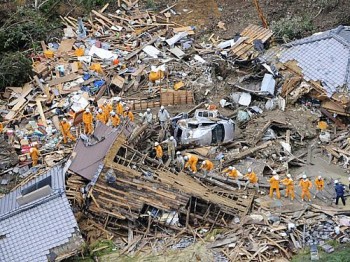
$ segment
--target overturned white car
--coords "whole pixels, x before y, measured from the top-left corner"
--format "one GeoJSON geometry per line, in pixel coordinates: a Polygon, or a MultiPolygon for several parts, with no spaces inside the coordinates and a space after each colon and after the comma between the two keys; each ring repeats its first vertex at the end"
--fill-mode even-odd
{"type": "Polygon", "coordinates": [[[191,144],[203,146],[208,145],[214,144],[218,144],[231,141],[234,139],[235,123],[230,119],[225,118],[219,115],[217,110],[196,110],[194,118],[189,118],[183,119],[186,115],[180,115],[172,119],[176,121],[175,125],[174,136],[180,144],[191,144]]]}

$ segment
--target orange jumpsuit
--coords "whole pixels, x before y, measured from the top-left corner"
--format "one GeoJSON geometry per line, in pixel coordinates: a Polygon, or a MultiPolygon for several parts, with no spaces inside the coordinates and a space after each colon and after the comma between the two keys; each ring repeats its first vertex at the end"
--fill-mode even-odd
{"type": "Polygon", "coordinates": [[[289,178],[286,178],[281,181],[286,187],[285,197],[286,197],[290,196],[292,201],[293,200],[294,200],[295,195],[294,190],[294,183],[293,179],[289,178]]]}
{"type": "Polygon", "coordinates": [[[62,132],[63,138],[64,143],[67,143],[67,138],[71,139],[72,141],[76,141],[76,138],[71,134],[70,130],[71,126],[70,123],[63,121],[60,124],[61,134],[62,132]]]}
{"type": "Polygon", "coordinates": [[[301,197],[303,201],[305,197],[306,196],[310,201],[311,197],[310,190],[312,188],[312,184],[310,180],[306,179],[307,180],[301,179],[299,183],[299,185],[302,189],[302,192],[301,197]]]}
{"type": "Polygon", "coordinates": [[[124,115],[123,114],[123,110],[124,112],[123,108],[122,103],[118,102],[117,103],[115,106],[114,110],[116,113],[117,114],[120,116],[124,115]]]}
{"type": "Polygon", "coordinates": [[[100,123],[106,124],[107,120],[106,116],[103,112],[101,113],[97,113],[96,116],[96,120],[102,122],[100,123]]]}
{"type": "Polygon", "coordinates": [[[258,182],[258,178],[256,174],[253,172],[249,173],[247,173],[244,177],[248,179],[250,183],[255,184],[258,182]]]}
{"type": "Polygon", "coordinates": [[[120,119],[118,115],[113,115],[115,116],[110,116],[111,122],[113,127],[117,127],[120,123],[120,119]]]}
{"type": "Polygon", "coordinates": [[[201,169],[208,171],[209,171],[213,170],[214,166],[212,162],[208,160],[205,160],[205,164],[201,166],[201,169]]]}
{"type": "Polygon", "coordinates": [[[0,133],[2,133],[4,129],[3,123],[0,123],[0,133]]]}
{"type": "Polygon", "coordinates": [[[238,173],[236,169],[230,170],[227,168],[223,170],[223,173],[228,175],[226,176],[228,176],[233,179],[237,179],[238,177],[238,173]]]}
{"type": "Polygon", "coordinates": [[[187,155],[189,158],[185,165],[185,168],[190,167],[190,168],[194,174],[195,173],[197,172],[197,167],[198,157],[194,155],[187,155]]]}
{"type": "Polygon", "coordinates": [[[315,183],[315,184],[317,191],[322,191],[324,188],[324,181],[321,177],[321,179],[316,178],[315,183]]]}
{"type": "Polygon", "coordinates": [[[32,166],[36,166],[38,162],[39,156],[41,155],[39,151],[36,147],[32,147],[30,150],[30,156],[32,159],[32,166]]]}
{"type": "Polygon", "coordinates": [[[155,146],[156,156],[159,160],[160,159],[163,157],[163,151],[161,146],[159,145],[157,146],[155,146]]]}
{"type": "Polygon", "coordinates": [[[100,108],[102,109],[104,114],[106,118],[110,115],[110,113],[112,110],[112,106],[109,104],[103,104],[100,108]]]}
{"type": "Polygon", "coordinates": [[[91,112],[84,112],[83,115],[84,130],[85,134],[89,134],[88,135],[93,133],[93,127],[92,125],[93,121],[93,117],[91,112]]]}
{"type": "Polygon", "coordinates": [[[280,198],[279,183],[279,179],[278,181],[274,176],[272,177],[271,177],[269,181],[270,185],[270,198],[274,197],[273,196],[273,192],[274,190],[276,191],[276,195],[279,200],[280,198]]]}
{"type": "Polygon", "coordinates": [[[134,120],[134,114],[130,111],[125,111],[124,113],[124,117],[128,117],[131,122],[135,121],[134,120]]]}

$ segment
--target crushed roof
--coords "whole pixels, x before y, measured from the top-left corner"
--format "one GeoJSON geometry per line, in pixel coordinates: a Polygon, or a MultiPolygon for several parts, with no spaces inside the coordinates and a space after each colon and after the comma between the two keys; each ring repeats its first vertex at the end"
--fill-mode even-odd
{"type": "Polygon", "coordinates": [[[344,26],[340,26],[336,28],[322,33],[316,34],[306,38],[294,41],[285,45],[286,49],[281,54],[280,61],[283,63],[293,60],[297,61],[298,65],[302,70],[305,80],[321,81],[324,88],[328,96],[332,96],[336,92],[345,85],[350,91],[350,27],[344,26]]]}

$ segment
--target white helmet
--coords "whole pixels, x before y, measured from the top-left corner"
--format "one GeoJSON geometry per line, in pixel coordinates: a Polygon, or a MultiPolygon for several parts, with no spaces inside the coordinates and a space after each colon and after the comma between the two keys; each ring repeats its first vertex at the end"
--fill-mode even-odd
{"type": "Polygon", "coordinates": [[[289,174],[286,175],[288,176],[286,177],[291,178],[291,175],[289,174]]]}
{"type": "Polygon", "coordinates": [[[146,109],[147,112],[151,112],[151,109],[149,108],[146,109]]]}
{"type": "Polygon", "coordinates": [[[115,99],[118,103],[121,99],[120,97],[116,97],[115,99]]]}
{"type": "Polygon", "coordinates": [[[88,108],[86,108],[85,112],[89,113],[90,111],[90,109],[88,108]]]}
{"type": "Polygon", "coordinates": [[[181,152],[179,151],[176,152],[177,155],[181,155],[181,152]]]}
{"type": "Polygon", "coordinates": [[[274,178],[277,180],[279,180],[279,175],[276,174],[275,176],[274,174],[274,178]]]}
{"type": "Polygon", "coordinates": [[[308,178],[307,177],[305,173],[302,177],[304,179],[308,178]]]}
{"type": "Polygon", "coordinates": [[[172,136],[168,139],[172,141],[173,139],[174,141],[174,137],[172,136]]]}
{"type": "Polygon", "coordinates": [[[336,180],[335,179],[334,184],[338,184],[339,182],[340,181],[336,180]]]}
{"type": "Polygon", "coordinates": [[[99,109],[98,112],[101,113],[104,111],[101,109],[99,109]]]}
{"type": "Polygon", "coordinates": [[[184,156],[184,160],[187,160],[185,161],[189,160],[189,157],[188,156],[184,156]]]}
{"type": "Polygon", "coordinates": [[[63,118],[62,121],[67,122],[67,119],[65,118],[63,118]]]}
{"type": "Polygon", "coordinates": [[[156,141],[154,145],[155,145],[155,147],[159,145],[158,141],[157,143],[156,141]]]}
{"type": "Polygon", "coordinates": [[[206,163],[205,159],[202,163],[202,165],[205,165],[206,163]]]}
{"type": "Polygon", "coordinates": [[[128,107],[125,108],[126,112],[127,111],[131,109],[128,107]]]}
{"type": "Polygon", "coordinates": [[[111,116],[115,116],[115,112],[113,111],[111,111],[110,114],[111,116]]]}
{"type": "Polygon", "coordinates": [[[233,170],[233,168],[234,167],[230,166],[229,165],[228,170],[233,170]]]}
{"type": "Polygon", "coordinates": [[[274,169],[272,173],[273,175],[277,175],[277,173],[274,169]]]}
{"type": "Polygon", "coordinates": [[[248,171],[249,173],[253,171],[252,170],[251,168],[248,168],[248,171]]]}
{"type": "Polygon", "coordinates": [[[108,103],[108,101],[106,100],[102,103],[105,105],[109,104],[108,103]]]}
{"type": "Polygon", "coordinates": [[[165,108],[166,107],[162,106],[161,105],[160,110],[164,110],[165,108]]]}
{"type": "Polygon", "coordinates": [[[322,179],[322,176],[320,175],[319,174],[318,179],[322,179]]]}

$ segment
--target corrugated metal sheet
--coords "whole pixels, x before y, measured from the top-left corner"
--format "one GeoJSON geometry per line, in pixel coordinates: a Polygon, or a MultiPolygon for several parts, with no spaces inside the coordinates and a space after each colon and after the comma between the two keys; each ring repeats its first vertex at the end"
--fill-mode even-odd
{"type": "Polygon", "coordinates": [[[256,52],[253,44],[254,40],[261,40],[263,44],[264,43],[269,39],[270,39],[273,34],[273,33],[270,29],[266,29],[262,27],[254,25],[249,25],[248,27],[244,29],[241,33],[241,37],[242,39],[246,38],[245,40],[241,41],[238,40],[236,45],[235,45],[231,48],[231,52],[234,56],[239,58],[243,60],[246,60],[250,58],[254,53],[258,53],[256,52]]]}
{"type": "Polygon", "coordinates": [[[65,188],[65,177],[63,171],[63,167],[59,165],[54,167],[45,173],[31,180],[26,184],[24,186],[20,187],[6,195],[0,199],[0,219],[4,214],[15,211],[19,208],[16,198],[21,195],[21,191],[33,185],[46,178],[51,176],[51,183],[54,194],[58,192],[63,192],[65,188]]]}
{"type": "Polygon", "coordinates": [[[122,131],[118,128],[113,128],[105,125],[99,122],[98,121],[94,131],[94,136],[102,140],[93,145],[89,146],[85,146],[83,141],[81,140],[78,141],[72,155],[75,155],[69,168],[70,170],[83,177],[91,181],[98,169],[100,164],[102,164],[106,154],[110,148],[113,144],[118,135],[122,131]]]}

